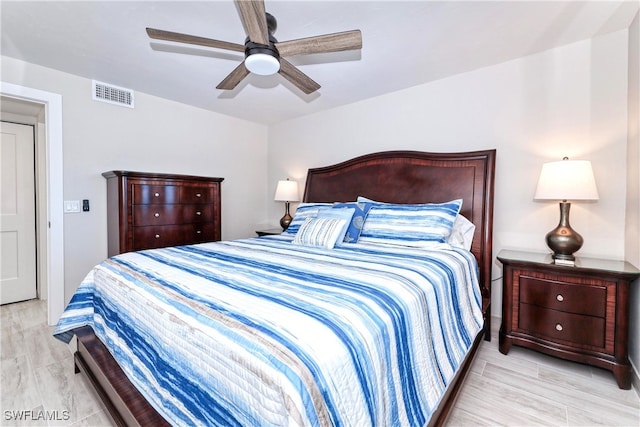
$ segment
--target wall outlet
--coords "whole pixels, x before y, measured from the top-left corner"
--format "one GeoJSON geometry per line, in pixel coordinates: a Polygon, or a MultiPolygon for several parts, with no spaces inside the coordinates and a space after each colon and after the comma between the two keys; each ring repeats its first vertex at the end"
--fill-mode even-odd
{"type": "Polygon", "coordinates": [[[87,199],[83,199],[82,204],[82,211],[85,212],[89,212],[90,210],[89,200],[87,199]]]}

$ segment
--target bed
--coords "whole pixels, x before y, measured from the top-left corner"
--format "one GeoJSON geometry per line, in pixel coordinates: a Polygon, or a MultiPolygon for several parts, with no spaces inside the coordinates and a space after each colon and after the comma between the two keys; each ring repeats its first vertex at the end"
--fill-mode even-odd
{"type": "Polygon", "coordinates": [[[331,248],[305,245],[304,236],[318,224],[345,225],[349,221],[308,218],[282,235],[137,252],[111,258],[95,268],[81,284],[56,328],[56,336],[67,341],[75,333],[78,343],[74,368],[89,378],[117,425],[258,425],[441,425],[449,412],[482,338],[489,340],[490,322],[493,196],[495,150],[460,153],[430,153],[411,151],[394,151],[369,154],[331,166],[308,170],[302,206],[327,204],[328,210],[359,199],[370,208],[360,242],[339,244],[331,248]],[[384,245],[375,244],[376,232],[366,224],[372,218],[384,219],[383,211],[421,204],[437,205],[438,214],[456,201],[456,212],[475,225],[470,249],[384,245]]]}

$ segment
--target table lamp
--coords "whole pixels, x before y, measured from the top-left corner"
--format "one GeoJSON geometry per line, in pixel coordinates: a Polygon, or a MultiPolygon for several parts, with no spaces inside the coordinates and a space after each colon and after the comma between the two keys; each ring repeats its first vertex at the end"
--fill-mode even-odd
{"type": "Polygon", "coordinates": [[[591,162],[583,160],[570,160],[566,156],[563,160],[543,164],[539,178],[534,199],[539,200],[559,200],[560,210],[560,220],[558,226],[546,234],[546,243],[553,252],[554,263],[570,265],[575,265],[575,258],[573,254],[581,248],[584,240],[580,234],[571,228],[569,221],[569,215],[571,204],[568,200],[598,200],[599,198],[592,168],[591,162]]]}
{"type": "Polygon", "coordinates": [[[291,181],[289,179],[278,181],[274,199],[276,201],[285,201],[285,214],[280,220],[280,224],[283,230],[287,229],[292,219],[289,211],[290,207],[290,202],[295,202],[299,201],[299,193],[297,181],[291,181]]]}

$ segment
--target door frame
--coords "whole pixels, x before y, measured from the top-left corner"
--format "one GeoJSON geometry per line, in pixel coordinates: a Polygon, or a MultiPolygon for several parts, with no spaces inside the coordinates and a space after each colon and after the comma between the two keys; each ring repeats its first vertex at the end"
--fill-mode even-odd
{"type": "Polygon", "coordinates": [[[46,286],[47,294],[48,325],[55,325],[64,311],[65,302],[64,269],[65,262],[64,255],[63,189],[63,152],[62,95],[4,82],[0,82],[0,95],[38,103],[44,105],[45,115],[45,123],[46,183],[45,187],[46,213],[48,227],[46,235],[46,242],[38,242],[46,246],[46,273],[43,278],[48,282],[46,286]]]}

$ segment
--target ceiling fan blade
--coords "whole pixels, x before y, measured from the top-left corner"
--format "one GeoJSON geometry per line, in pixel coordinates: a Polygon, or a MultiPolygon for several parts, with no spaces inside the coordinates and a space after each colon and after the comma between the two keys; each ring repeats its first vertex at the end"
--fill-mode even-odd
{"type": "Polygon", "coordinates": [[[352,30],[348,31],[335,33],[312,37],[293,40],[277,43],[275,45],[281,56],[289,56],[330,52],[353,50],[362,48],[362,38],[360,30],[352,30]]]}
{"type": "Polygon", "coordinates": [[[236,2],[245,31],[249,38],[252,42],[264,45],[269,45],[268,28],[267,26],[265,5],[263,0],[236,0],[236,2]]]}
{"type": "Polygon", "coordinates": [[[280,68],[279,73],[285,78],[301,90],[306,94],[313,93],[321,87],[318,83],[314,81],[292,64],[281,57],[280,60],[280,68]]]}
{"type": "Polygon", "coordinates": [[[231,90],[235,88],[249,73],[245,66],[243,61],[240,65],[233,70],[229,75],[216,86],[217,89],[227,90],[231,90]]]}
{"type": "Polygon", "coordinates": [[[198,45],[209,47],[229,50],[241,52],[244,52],[245,48],[244,45],[216,40],[202,37],[173,32],[151,28],[146,28],[146,32],[150,38],[154,39],[198,45]]]}

